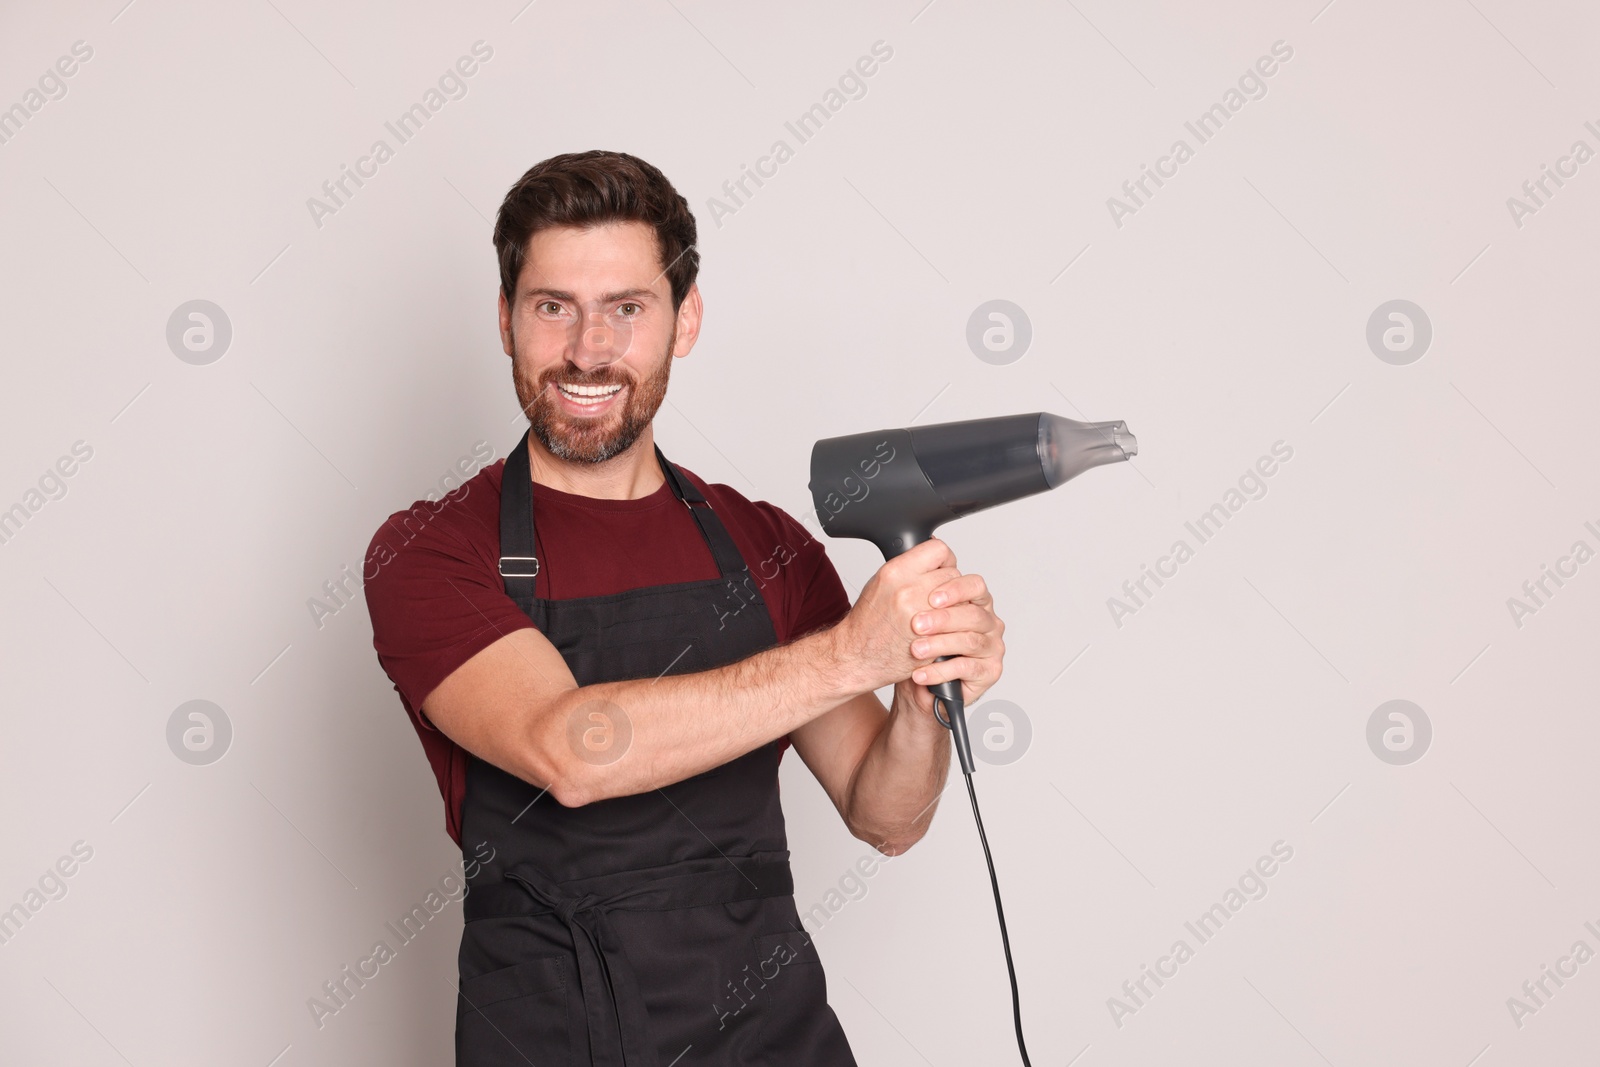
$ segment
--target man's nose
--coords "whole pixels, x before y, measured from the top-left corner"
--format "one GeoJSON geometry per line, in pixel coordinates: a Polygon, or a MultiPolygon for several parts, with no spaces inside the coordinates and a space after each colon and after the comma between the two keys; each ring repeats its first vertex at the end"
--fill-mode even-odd
{"type": "Polygon", "coordinates": [[[620,330],[601,313],[589,312],[576,340],[571,355],[572,362],[585,369],[609,364],[620,359],[626,354],[629,330],[620,330]]]}

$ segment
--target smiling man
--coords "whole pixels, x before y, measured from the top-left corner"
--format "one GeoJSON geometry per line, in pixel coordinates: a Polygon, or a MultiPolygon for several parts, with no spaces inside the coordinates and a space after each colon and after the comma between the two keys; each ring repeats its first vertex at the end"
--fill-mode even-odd
{"type": "MultiPolygon", "coordinates": [[[[378,656],[412,718],[446,801],[446,826],[473,871],[465,906],[456,1030],[457,1064],[820,1065],[855,1063],[827,997],[822,963],[796,912],[778,784],[779,759],[792,746],[828,794],[851,833],[887,854],[900,854],[925,834],[948,770],[949,743],[924,686],[960,678],[969,704],[998,679],[1004,632],[981,577],[961,574],[948,547],[934,539],[883,565],[852,607],[821,546],[790,515],[668,462],[651,430],[675,360],[691,353],[702,325],[695,219],[657,168],[627,154],[595,151],[554,157],[534,166],[506,194],[494,232],[500,267],[499,330],[529,430],[504,462],[487,467],[448,497],[394,514],[372,539],[366,593],[378,656]],[[892,684],[889,709],[874,692],[892,684]]],[[[740,395],[771,405],[763,380],[776,371],[751,356],[740,395]]]]}

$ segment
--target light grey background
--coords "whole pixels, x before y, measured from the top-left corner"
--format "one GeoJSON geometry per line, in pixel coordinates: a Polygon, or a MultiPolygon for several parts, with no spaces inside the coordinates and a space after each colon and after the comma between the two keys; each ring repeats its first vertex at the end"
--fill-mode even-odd
{"type": "MultiPolygon", "coordinates": [[[[320,1029],[306,1005],[457,862],[416,736],[375,660],[360,600],[316,626],[306,602],[361,555],[382,517],[428,492],[480,440],[502,457],[523,429],[495,331],[490,220],[506,188],[537,159],[594,146],[627,150],[661,165],[700,216],[706,327],[656,422],[664,452],[702,475],[804,515],[810,442],[834,433],[1035,410],[1130,423],[1139,459],[943,530],[965,567],[987,577],[1008,627],[1007,674],[993,692],[1030,717],[1030,750],[977,779],[1011,921],[1034,1063],[1539,1064],[1578,1062],[1600,1050],[1600,962],[1589,961],[1519,1026],[1506,1002],[1579,940],[1600,951],[1594,717],[1600,562],[1590,561],[1519,627],[1506,602],[1600,522],[1593,315],[1600,161],[1591,161],[1518,226],[1506,202],[1600,122],[1592,6],[1488,0],[979,5],[948,0],[762,7],[708,2],[404,4],[110,2],[9,6],[0,18],[0,106],[11,106],[80,39],[94,55],[0,150],[5,366],[0,508],[12,506],[80,439],[94,454],[0,550],[5,717],[0,908],[11,907],[79,840],[94,853],[0,950],[0,1059],[17,1064],[439,1064],[449,1057],[459,905],[452,905],[320,1029]],[[314,223],[306,203],[480,39],[494,56],[337,214],[314,223]],[[1115,621],[1107,605],[1280,440],[1294,455],[1137,613],[1115,621]],[[1434,339],[1420,361],[1391,366],[1366,346],[1368,315],[1396,298],[1425,309],[1434,339]],[[969,315],[996,298],[1027,310],[1032,346],[1008,366],[978,360],[965,343],[969,315]],[[192,366],[167,348],[168,316],[197,298],[225,309],[233,340],[216,362],[192,366]],[[1433,725],[1425,757],[1395,766],[1368,749],[1367,719],[1394,698],[1415,702],[1433,725]],[[192,699],[222,707],[233,733],[223,759],[193,766],[168,749],[168,718],[192,699]],[[1294,54],[1208,144],[1184,129],[1279,40],[1294,54]],[[806,145],[784,129],[880,39],[894,54],[806,145]],[[1280,840],[1294,855],[1204,946],[1184,929],[1280,840]],[[1196,154],[1119,227],[1106,202],[1182,136],[1196,154]],[[1196,954],[1119,1027],[1107,1002],[1182,937],[1196,954]],[[782,138],[796,155],[719,226],[707,201],[782,138]]],[[[957,1065],[1013,1059],[1005,974],[977,837],[957,779],[927,839],[879,871],[819,935],[833,1002],[863,1063],[957,1065]]],[[[867,847],[850,839],[798,759],[782,772],[802,911],[825,897],[867,847]]],[[[828,546],[853,590],[879,562],[868,544],[828,546]]]]}

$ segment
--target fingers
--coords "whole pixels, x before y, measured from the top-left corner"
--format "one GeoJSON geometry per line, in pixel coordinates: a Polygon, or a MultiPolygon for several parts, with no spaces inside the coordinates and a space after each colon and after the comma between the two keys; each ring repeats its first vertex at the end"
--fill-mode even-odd
{"type": "Polygon", "coordinates": [[[935,634],[915,639],[911,644],[910,650],[913,657],[920,660],[936,659],[941,656],[998,657],[1003,654],[1003,642],[997,633],[990,631],[959,630],[952,632],[935,634]]]}
{"type": "Polygon", "coordinates": [[[890,561],[890,564],[902,567],[910,574],[918,575],[944,567],[954,568],[956,564],[955,555],[946,543],[937,538],[930,538],[890,561]]]}
{"type": "Polygon", "coordinates": [[[928,636],[959,631],[970,631],[1004,633],[1004,624],[990,608],[968,603],[949,608],[920,612],[912,618],[912,629],[918,636],[928,636]]]}
{"type": "Polygon", "coordinates": [[[911,680],[920,685],[931,686],[959,678],[969,687],[981,690],[991,687],[999,678],[1002,670],[1002,662],[1000,658],[961,656],[951,659],[933,663],[917,669],[911,676],[911,680]]]}
{"type": "Polygon", "coordinates": [[[885,603],[891,606],[903,625],[909,625],[911,616],[928,608],[928,595],[932,588],[946,581],[954,572],[940,569],[923,576],[906,580],[903,575],[890,578],[886,592],[885,603]]]}
{"type": "Polygon", "coordinates": [[[921,685],[934,685],[958,679],[963,683],[963,690],[974,697],[994,684],[1003,669],[1005,624],[993,611],[991,598],[983,579],[975,574],[953,577],[935,588],[930,595],[931,603],[948,605],[917,613],[911,620],[914,634],[909,651],[918,660],[936,660],[918,667],[911,675],[911,680],[921,685]],[[938,663],[939,656],[953,657],[938,663]]]}
{"type": "Polygon", "coordinates": [[[929,603],[936,608],[966,602],[970,602],[985,607],[993,603],[984,578],[976,574],[966,575],[955,575],[934,588],[929,595],[929,603]]]}

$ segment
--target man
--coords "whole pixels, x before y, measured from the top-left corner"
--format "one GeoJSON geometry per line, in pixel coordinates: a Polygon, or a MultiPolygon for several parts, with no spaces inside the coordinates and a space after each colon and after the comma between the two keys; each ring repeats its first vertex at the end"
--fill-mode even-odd
{"type": "MultiPolygon", "coordinates": [[[[827,1001],[822,964],[796,912],[778,784],[780,754],[791,745],[831,798],[851,834],[894,856],[924,835],[947,774],[950,747],[925,685],[958,678],[971,702],[1001,675],[1004,631],[980,576],[960,574],[948,546],[934,539],[882,566],[852,608],[822,548],[790,515],[670,464],[653,443],[652,420],[664,397],[672,361],[691,352],[702,323],[695,222],[686,202],[655,167],[627,154],[595,151],[554,157],[532,167],[505,196],[494,233],[501,269],[499,328],[529,432],[504,462],[487,467],[446,498],[393,515],[372,541],[366,590],[378,655],[415,724],[446,800],[448,832],[470,854],[456,1027],[457,1064],[853,1065],[850,1047],[827,1001]],[[887,710],[874,690],[894,684],[887,710]]],[[[751,359],[740,393],[769,406],[776,370],[751,359]]]]}

